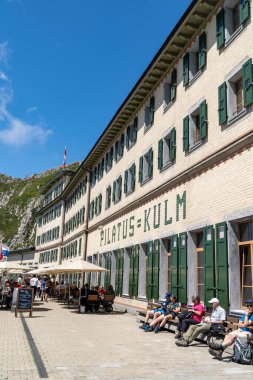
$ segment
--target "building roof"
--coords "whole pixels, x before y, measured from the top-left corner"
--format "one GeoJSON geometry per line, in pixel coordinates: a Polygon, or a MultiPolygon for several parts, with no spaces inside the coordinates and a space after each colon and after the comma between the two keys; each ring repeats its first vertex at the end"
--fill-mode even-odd
{"type": "Polygon", "coordinates": [[[52,177],[41,190],[40,192],[41,194],[45,194],[54,183],[55,183],[61,178],[65,176],[74,176],[75,172],[71,170],[67,169],[61,169],[60,172],[59,172],[52,177]]]}

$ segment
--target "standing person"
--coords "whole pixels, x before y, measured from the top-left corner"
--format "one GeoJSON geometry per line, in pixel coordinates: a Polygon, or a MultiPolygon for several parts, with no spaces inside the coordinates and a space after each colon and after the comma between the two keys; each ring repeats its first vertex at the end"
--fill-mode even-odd
{"type": "Polygon", "coordinates": [[[209,346],[209,353],[213,356],[220,360],[222,359],[222,355],[224,350],[228,347],[232,345],[238,337],[252,337],[253,335],[253,299],[249,299],[251,300],[246,300],[245,302],[247,309],[245,313],[242,316],[238,325],[239,328],[236,330],[227,334],[222,344],[216,343],[210,343],[209,346]]]}
{"type": "Polygon", "coordinates": [[[38,279],[34,274],[30,281],[30,285],[33,290],[34,290],[33,295],[33,302],[35,299],[37,289],[38,279]]]}
{"type": "Polygon", "coordinates": [[[226,314],[225,310],[221,307],[219,303],[219,299],[215,298],[213,298],[208,302],[212,304],[212,311],[210,320],[208,316],[204,321],[199,323],[200,324],[192,325],[190,326],[182,340],[175,341],[176,345],[186,347],[191,343],[197,338],[199,334],[203,334],[208,332],[213,324],[223,324],[226,319],[226,314]]]}
{"type": "Polygon", "coordinates": [[[36,295],[38,299],[41,295],[41,279],[39,276],[37,286],[37,290],[36,295]]]}
{"type": "Polygon", "coordinates": [[[48,295],[50,294],[51,288],[51,283],[50,279],[47,279],[45,283],[45,286],[44,299],[45,302],[48,302],[48,295]]]}
{"type": "Polygon", "coordinates": [[[44,301],[45,294],[46,278],[47,277],[43,277],[41,281],[41,301],[44,301]]]}
{"type": "Polygon", "coordinates": [[[204,306],[200,303],[200,299],[199,295],[195,295],[193,296],[192,297],[193,307],[189,308],[188,307],[188,311],[193,313],[191,318],[179,319],[179,322],[177,326],[177,332],[175,336],[176,339],[179,338],[186,332],[190,325],[195,325],[201,322],[202,318],[204,314],[204,306]]]}

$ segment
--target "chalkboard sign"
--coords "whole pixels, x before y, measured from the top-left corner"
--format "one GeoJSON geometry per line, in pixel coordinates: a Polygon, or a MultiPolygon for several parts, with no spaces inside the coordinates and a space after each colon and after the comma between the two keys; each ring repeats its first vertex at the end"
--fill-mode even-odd
{"type": "Polygon", "coordinates": [[[28,312],[30,313],[30,317],[32,316],[33,300],[33,295],[34,289],[30,288],[23,288],[18,290],[18,293],[16,305],[15,315],[17,318],[17,313],[20,312],[28,312]]]}

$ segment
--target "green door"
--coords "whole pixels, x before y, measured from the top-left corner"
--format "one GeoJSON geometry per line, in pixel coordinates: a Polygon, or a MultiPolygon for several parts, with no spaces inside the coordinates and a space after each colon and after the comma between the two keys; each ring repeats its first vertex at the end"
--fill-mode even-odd
{"type": "Polygon", "coordinates": [[[217,297],[219,300],[222,307],[228,310],[229,306],[228,282],[228,261],[227,238],[227,225],[224,221],[223,223],[216,224],[216,267],[217,289],[217,297]]]}
{"type": "Polygon", "coordinates": [[[152,298],[159,300],[159,268],[160,244],[160,240],[158,239],[153,242],[153,279],[152,294],[152,298]]]}
{"type": "Polygon", "coordinates": [[[172,294],[177,296],[178,299],[178,237],[177,235],[173,235],[171,239],[171,264],[170,269],[171,271],[170,276],[171,276],[170,280],[171,284],[171,289],[168,290],[172,293],[172,294]]]}
{"type": "Polygon", "coordinates": [[[215,283],[214,260],[214,233],[213,226],[209,226],[205,228],[204,228],[203,232],[204,238],[204,281],[205,297],[204,299],[205,305],[208,305],[208,301],[215,296],[215,283]]]}
{"type": "Polygon", "coordinates": [[[129,296],[132,297],[133,297],[134,290],[133,292],[134,285],[134,246],[130,248],[130,253],[129,260],[130,258],[129,275],[129,296]]]}
{"type": "Polygon", "coordinates": [[[146,282],[146,295],[147,299],[151,299],[152,297],[152,281],[153,263],[153,242],[151,241],[147,243],[147,263],[146,282]]]}
{"type": "Polygon", "coordinates": [[[115,293],[120,296],[122,295],[123,283],[123,276],[124,258],[124,254],[123,256],[124,250],[118,250],[116,256],[116,268],[115,287],[115,293]]]}
{"type": "Polygon", "coordinates": [[[139,245],[134,245],[136,246],[131,247],[130,254],[130,261],[129,280],[129,296],[132,297],[137,297],[138,295],[138,284],[139,264],[139,245]]]}
{"type": "Polygon", "coordinates": [[[111,279],[111,253],[107,253],[105,257],[105,269],[109,269],[107,270],[109,271],[105,272],[104,282],[104,286],[105,290],[107,290],[109,283],[110,285],[111,279]]]}
{"type": "Polygon", "coordinates": [[[179,234],[179,247],[178,278],[179,291],[178,292],[179,302],[183,303],[187,303],[187,233],[183,233],[179,234]]]}

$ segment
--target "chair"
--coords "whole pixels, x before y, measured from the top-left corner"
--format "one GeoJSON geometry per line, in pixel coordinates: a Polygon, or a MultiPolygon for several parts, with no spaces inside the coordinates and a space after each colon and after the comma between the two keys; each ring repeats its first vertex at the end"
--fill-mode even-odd
{"type": "Polygon", "coordinates": [[[112,306],[114,302],[114,295],[106,294],[105,295],[103,300],[101,300],[101,304],[105,310],[106,312],[110,312],[113,311],[113,306],[112,306]]]}
{"type": "Polygon", "coordinates": [[[87,301],[86,312],[87,310],[92,311],[98,311],[99,307],[99,296],[95,294],[88,294],[87,301]]]}

